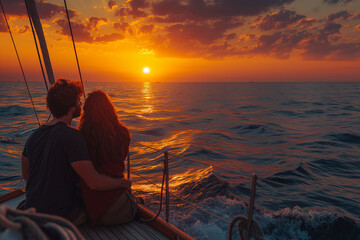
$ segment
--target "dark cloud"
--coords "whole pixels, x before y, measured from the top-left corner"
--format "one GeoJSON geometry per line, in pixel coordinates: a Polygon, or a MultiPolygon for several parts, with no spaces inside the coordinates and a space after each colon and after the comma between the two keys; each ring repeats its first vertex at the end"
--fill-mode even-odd
{"type": "Polygon", "coordinates": [[[167,28],[167,36],[169,40],[176,42],[195,41],[205,45],[213,43],[215,40],[220,39],[224,37],[227,30],[239,27],[242,23],[236,20],[230,19],[225,20],[220,20],[213,23],[196,23],[174,24],[167,28]]]}
{"type": "Polygon", "coordinates": [[[335,4],[340,2],[347,3],[354,1],[352,0],[323,0],[323,2],[330,4],[335,4]]]}
{"type": "MultiPolygon", "coordinates": [[[[71,23],[75,41],[78,42],[85,42],[92,43],[101,42],[101,43],[105,42],[109,42],[123,39],[125,37],[119,33],[113,33],[102,35],[94,35],[93,33],[97,31],[99,23],[109,21],[105,18],[91,17],[83,21],[79,20],[73,21],[71,23]]],[[[57,19],[53,22],[60,27],[60,31],[56,32],[65,36],[70,36],[70,32],[67,20],[63,19],[57,19]]]]}
{"type": "Polygon", "coordinates": [[[149,24],[141,26],[139,30],[140,30],[141,33],[149,34],[153,32],[155,25],[153,24],[149,24]]]}
{"type": "Polygon", "coordinates": [[[109,0],[108,3],[108,5],[109,9],[113,10],[116,6],[117,8],[117,5],[115,1],[113,0],[109,0]]]}
{"type": "Polygon", "coordinates": [[[258,38],[257,46],[249,51],[251,53],[266,55],[270,55],[280,59],[288,59],[292,51],[297,48],[299,43],[311,35],[306,31],[297,32],[295,31],[288,31],[284,32],[276,32],[272,34],[268,35],[263,35],[258,38]]]}
{"type": "Polygon", "coordinates": [[[335,23],[329,22],[331,23],[326,23],[324,27],[320,31],[322,35],[326,35],[327,36],[333,34],[339,34],[340,32],[341,27],[342,29],[342,25],[337,23],[335,23]]]}
{"type": "Polygon", "coordinates": [[[227,17],[248,16],[254,16],[275,7],[279,7],[292,2],[295,0],[254,0],[250,1],[246,0],[216,0],[212,1],[202,0],[189,0],[185,1],[179,0],[163,0],[158,2],[153,3],[151,7],[152,12],[155,16],[166,17],[190,20],[215,19],[227,17]]]}
{"type": "Polygon", "coordinates": [[[148,14],[143,10],[141,9],[146,8],[150,5],[145,1],[147,0],[131,0],[128,4],[129,6],[124,7],[115,12],[115,16],[118,16],[122,17],[131,16],[134,18],[143,18],[148,16],[148,14]]]}
{"type": "Polygon", "coordinates": [[[258,28],[262,30],[269,30],[280,29],[285,28],[300,21],[300,20],[305,18],[305,16],[296,14],[296,12],[294,11],[284,10],[284,9],[277,12],[273,13],[262,18],[257,25],[258,28]]]}
{"type": "MultiPolygon", "coordinates": [[[[65,14],[65,9],[64,7],[57,4],[49,3],[43,1],[37,0],[39,1],[35,1],[40,18],[43,19],[49,20],[51,19],[58,14],[65,14]]],[[[27,13],[25,4],[23,0],[2,0],[7,15],[18,16],[23,17],[27,17],[27,13]]],[[[69,9],[69,16],[72,17],[76,15],[75,11],[69,9]]]]}
{"type": "Polygon", "coordinates": [[[347,11],[341,11],[334,14],[330,14],[329,16],[327,16],[326,20],[329,21],[334,21],[339,19],[346,20],[347,20],[355,16],[355,14],[351,13],[350,13],[347,11]]]}
{"type": "Polygon", "coordinates": [[[360,45],[353,43],[343,43],[337,44],[325,43],[318,41],[315,39],[311,39],[304,44],[303,49],[303,55],[304,59],[309,60],[348,60],[355,60],[360,59],[360,45]]]}

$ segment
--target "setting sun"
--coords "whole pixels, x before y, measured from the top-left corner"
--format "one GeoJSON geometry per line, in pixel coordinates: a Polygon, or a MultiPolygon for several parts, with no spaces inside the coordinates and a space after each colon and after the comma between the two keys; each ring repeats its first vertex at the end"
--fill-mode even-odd
{"type": "Polygon", "coordinates": [[[142,71],[143,71],[144,74],[146,74],[150,73],[150,68],[148,67],[144,67],[142,71]]]}

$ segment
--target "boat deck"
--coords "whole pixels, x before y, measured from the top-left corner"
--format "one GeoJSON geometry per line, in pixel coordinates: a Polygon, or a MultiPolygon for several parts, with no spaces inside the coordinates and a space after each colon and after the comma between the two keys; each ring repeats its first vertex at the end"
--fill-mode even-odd
{"type": "MultiPolygon", "coordinates": [[[[120,225],[112,226],[99,226],[92,229],[88,224],[84,224],[78,227],[80,231],[86,239],[97,240],[111,240],[115,239],[128,240],[162,240],[169,239],[164,235],[154,228],[148,224],[144,223],[139,220],[134,220],[129,223],[120,225]]],[[[19,202],[25,199],[25,194],[12,198],[0,203],[0,205],[7,205],[15,209],[19,202]]]]}

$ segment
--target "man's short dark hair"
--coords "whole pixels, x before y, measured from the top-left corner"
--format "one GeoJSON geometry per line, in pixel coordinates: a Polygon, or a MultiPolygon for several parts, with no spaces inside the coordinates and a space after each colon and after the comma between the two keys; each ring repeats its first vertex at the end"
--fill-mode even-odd
{"type": "Polygon", "coordinates": [[[74,107],[78,98],[83,94],[83,89],[80,81],[71,81],[63,79],[58,79],[50,88],[46,98],[48,108],[54,117],[59,118],[67,114],[71,107],[74,107]]]}

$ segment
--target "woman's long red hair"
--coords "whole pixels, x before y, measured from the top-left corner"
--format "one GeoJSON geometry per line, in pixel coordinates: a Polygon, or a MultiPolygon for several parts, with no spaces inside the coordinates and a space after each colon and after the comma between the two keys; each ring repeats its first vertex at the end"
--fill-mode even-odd
{"type": "Polygon", "coordinates": [[[109,96],[101,90],[96,90],[89,93],[83,108],[84,112],[82,116],[81,116],[79,129],[85,138],[90,156],[90,157],[96,167],[110,161],[124,161],[128,153],[130,138],[129,130],[119,121],[118,116],[112,103],[109,96]]]}

